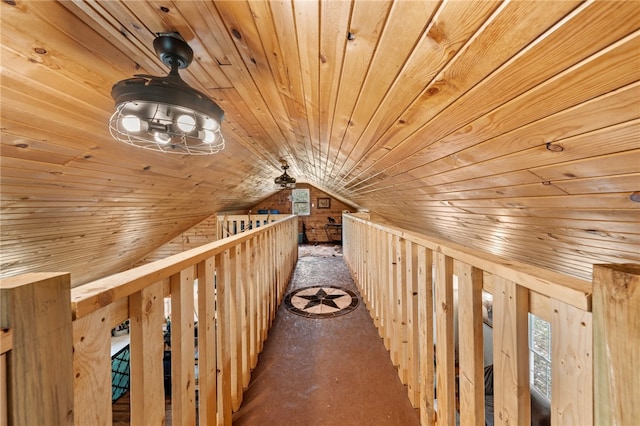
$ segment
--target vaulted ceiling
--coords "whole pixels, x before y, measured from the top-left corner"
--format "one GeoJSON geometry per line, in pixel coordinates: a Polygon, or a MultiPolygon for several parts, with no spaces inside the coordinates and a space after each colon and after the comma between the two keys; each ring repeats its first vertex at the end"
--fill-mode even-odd
{"type": "Polygon", "coordinates": [[[640,262],[640,203],[631,200],[640,195],[640,1],[306,1],[46,1],[4,0],[1,6],[1,233],[2,276],[35,271],[70,271],[75,285],[128,268],[141,257],[218,211],[245,210],[278,190],[272,182],[285,159],[291,175],[412,231],[443,237],[467,246],[590,280],[592,263],[640,262]],[[225,151],[211,156],[189,156],[151,152],[113,141],[106,125],[115,107],[110,94],[112,84],[137,74],[165,75],[168,71],[152,51],[155,33],[178,31],[194,50],[194,63],[180,74],[189,84],[211,96],[224,110],[225,151]]]}

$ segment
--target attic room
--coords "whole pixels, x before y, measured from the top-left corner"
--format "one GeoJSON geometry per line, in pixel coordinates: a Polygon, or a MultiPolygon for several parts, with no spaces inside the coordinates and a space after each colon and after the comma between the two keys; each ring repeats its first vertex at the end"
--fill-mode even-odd
{"type": "Polygon", "coordinates": [[[357,312],[365,313],[420,424],[486,424],[486,349],[492,349],[495,424],[532,424],[531,399],[535,359],[528,336],[537,317],[546,333],[549,393],[546,399],[551,424],[632,424],[640,415],[639,355],[632,350],[640,341],[640,1],[291,0],[279,1],[96,1],[4,0],[0,5],[0,135],[0,338],[0,424],[112,424],[110,334],[130,320],[131,424],[165,424],[161,327],[166,328],[165,301],[171,306],[171,424],[202,424],[231,424],[265,347],[286,301],[288,284],[297,276],[302,246],[336,247],[361,306],[347,316],[317,322],[346,321],[357,312]],[[131,100],[158,110],[187,108],[196,114],[164,124],[125,111],[131,100]],[[199,316],[197,365],[193,358],[194,310],[199,316]],[[184,89],[195,106],[174,105],[184,89]],[[153,85],[151,98],[134,98],[153,85]]]}

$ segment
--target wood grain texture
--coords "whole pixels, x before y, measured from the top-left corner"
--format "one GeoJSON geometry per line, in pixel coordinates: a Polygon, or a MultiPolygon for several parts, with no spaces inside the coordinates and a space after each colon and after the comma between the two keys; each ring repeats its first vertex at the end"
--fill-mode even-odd
{"type": "Polygon", "coordinates": [[[551,397],[551,409],[552,423],[558,424],[575,425],[593,424],[594,400],[593,361],[593,334],[592,313],[581,311],[575,308],[551,299],[552,316],[551,327],[551,337],[552,381],[553,391],[551,397]]]}
{"type": "Polygon", "coordinates": [[[434,393],[434,361],[434,329],[433,324],[434,320],[433,299],[433,252],[422,246],[418,246],[418,291],[419,299],[418,303],[419,327],[420,379],[420,416],[422,425],[432,424],[435,420],[434,393]]]}
{"type": "Polygon", "coordinates": [[[111,321],[112,305],[98,310],[87,316],[73,321],[73,368],[74,380],[73,384],[74,394],[74,425],[79,426],[90,424],[107,426],[112,424],[111,371],[110,346],[110,332],[114,325],[111,321]]]}
{"type": "Polygon", "coordinates": [[[448,425],[455,425],[456,411],[455,382],[455,365],[456,359],[454,345],[454,311],[453,288],[453,259],[440,252],[434,252],[435,274],[434,306],[435,320],[435,341],[439,343],[435,347],[435,371],[437,406],[437,418],[439,424],[448,425]]]}
{"type": "Polygon", "coordinates": [[[8,365],[3,366],[2,382],[3,400],[2,404],[9,424],[74,425],[74,400],[73,369],[72,327],[69,306],[70,282],[68,274],[32,274],[0,280],[0,326],[4,329],[11,329],[12,333],[2,336],[3,343],[2,362],[8,361],[8,365]],[[5,351],[10,342],[12,347],[8,354],[9,359],[5,358],[5,351]]]}
{"type": "Polygon", "coordinates": [[[172,424],[196,425],[196,405],[195,401],[196,387],[195,373],[194,310],[194,285],[193,268],[187,268],[171,276],[171,309],[172,317],[171,338],[172,356],[171,360],[172,392],[172,424]]]}
{"type": "Polygon", "coordinates": [[[638,352],[629,348],[637,348],[640,344],[640,266],[633,264],[621,264],[619,265],[597,265],[594,269],[593,347],[594,353],[594,424],[623,425],[633,421],[640,416],[640,410],[635,397],[640,391],[640,380],[634,368],[640,362],[638,352]]]}
{"type": "MultiPolygon", "coordinates": [[[[277,2],[227,1],[89,1],[2,2],[0,52],[2,56],[1,195],[0,238],[2,277],[31,272],[69,271],[73,288],[158,258],[179,247],[189,248],[210,233],[191,235],[189,230],[221,211],[244,213],[280,195],[272,183],[285,159],[300,184],[310,185],[353,210],[367,209],[395,225],[588,281],[595,263],[639,263],[640,205],[629,200],[640,175],[637,102],[640,85],[640,3],[635,1],[477,2],[334,0],[277,2]],[[135,74],[164,75],[167,71],[151,47],[156,32],[179,31],[194,51],[194,62],[180,74],[185,81],[212,98],[226,111],[222,129],[227,142],[225,150],[215,156],[194,157],[160,154],[117,143],[110,136],[106,123],[113,110],[111,85],[135,74]]],[[[320,243],[325,236],[322,221],[308,221],[311,236],[320,243]]]]}
{"type": "Polygon", "coordinates": [[[205,424],[217,425],[217,400],[218,396],[217,379],[217,340],[216,319],[216,280],[215,273],[216,267],[215,256],[198,263],[198,356],[198,408],[199,418],[205,424]]]}
{"type": "Polygon", "coordinates": [[[484,411],[484,374],[482,302],[483,275],[481,270],[456,261],[455,268],[458,279],[458,321],[459,333],[458,337],[459,353],[459,384],[460,422],[465,424],[482,426],[484,423],[485,416],[484,411]]]}
{"type": "Polygon", "coordinates": [[[514,282],[500,277],[494,277],[493,307],[493,326],[494,380],[502,386],[494,386],[494,418],[500,419],[505,424],[525,426],[531,424],[531,408],[529,384],[528,311],[528,291],[514,282]]]}
{"type": "Polygon", "coordinates": [[[164,299],[162,282],[158,282],[129,297],[130,321],[130,362],[131,424],[140,425],[151,423],[160,424],[165,421],[165,402],[163,361],[164,343],[160,332],[164,318],[164,299]]]}

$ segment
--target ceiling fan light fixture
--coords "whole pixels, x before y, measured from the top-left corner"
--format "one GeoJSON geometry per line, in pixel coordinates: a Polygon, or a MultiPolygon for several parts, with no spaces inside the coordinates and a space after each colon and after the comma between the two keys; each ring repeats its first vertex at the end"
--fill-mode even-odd
{"type": "Polygon", "coordinates": [[[295,188],[296,179],[288,175],[287,170],[289,168],[288,164],[284,163],[281,168],[283,169],[284,173],[274,179],[274,183],[282,188],[295,188]]]}
{"type": "Polygon", "coordinates": [[[110,133],[114,139],[138,147],[162,152],[199,155],[214,154],[224,149],[225,143],[220,127],[224,114],[223,110],[205,94],[189,86],[179,75],[178,70],[187,67],[193,58],[193,52],[186,42],[176,33],[159,34],[154,41],[154,48],[161,60],[171,69],[168,75],[164,77],[145,75],[136,75],[132,78],[120,81],[113,86],[111,94],[115,102],[116,109],[109,122],[110,133]]]}

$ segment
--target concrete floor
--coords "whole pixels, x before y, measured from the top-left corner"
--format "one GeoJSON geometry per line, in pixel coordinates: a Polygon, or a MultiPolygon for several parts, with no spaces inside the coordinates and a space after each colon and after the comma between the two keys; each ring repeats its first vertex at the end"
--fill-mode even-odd
{"type": "MultiPolygon", "coordinates": [[[[294,314],[281,305],[244,397],[243,404],[233,418],[233,425],[316,426],[351,425],[383,426],[419,425],[419,412],[412,408],[408,400],[406,387],[402,385],[364,304],[360,301],[356,309],[344,315],[321,319],[308,318],[294,314]]],[[[300,246],[300,257],[287,293],[299,288],[322,285],[342,287],[358,293],[338,246],[300,246]]]]}

